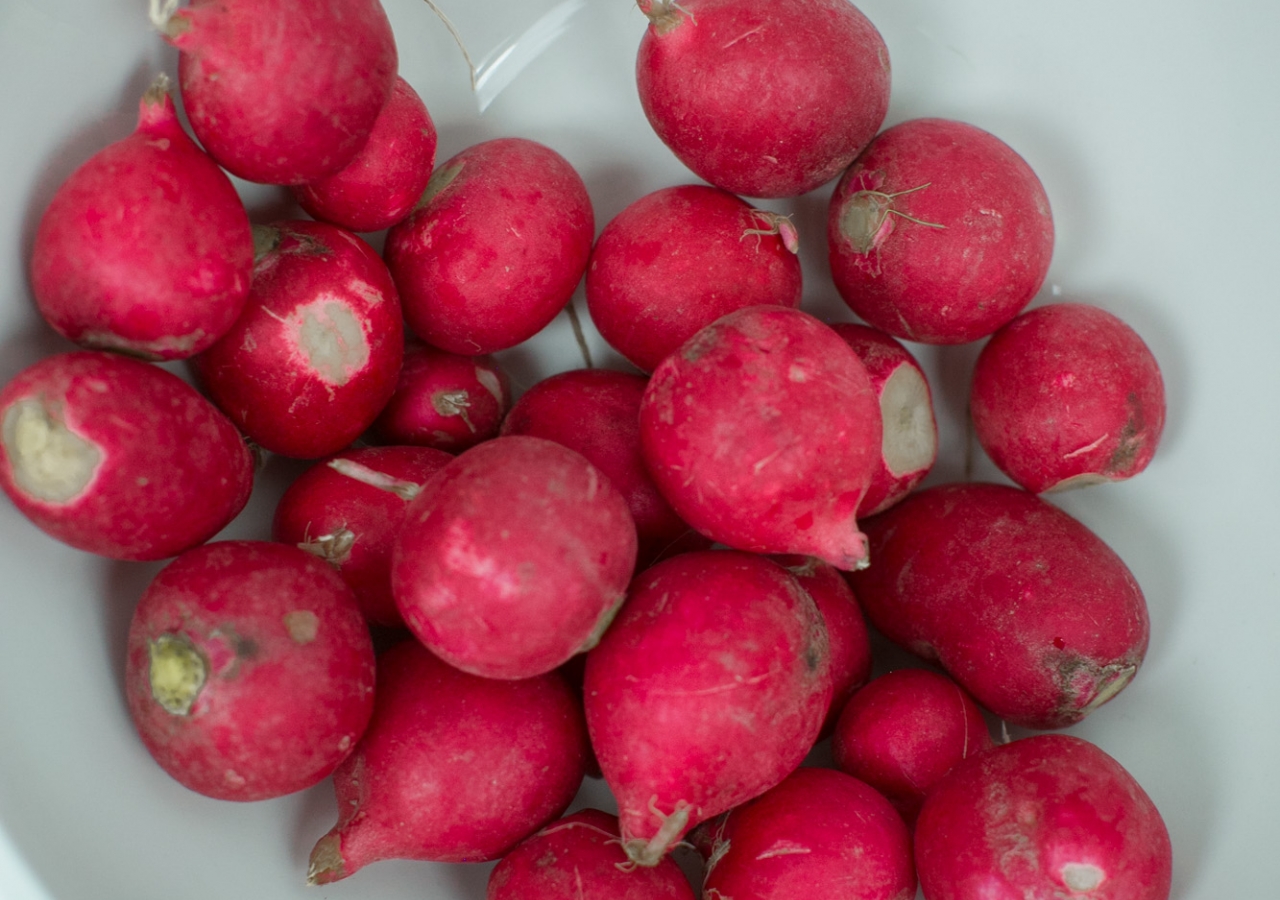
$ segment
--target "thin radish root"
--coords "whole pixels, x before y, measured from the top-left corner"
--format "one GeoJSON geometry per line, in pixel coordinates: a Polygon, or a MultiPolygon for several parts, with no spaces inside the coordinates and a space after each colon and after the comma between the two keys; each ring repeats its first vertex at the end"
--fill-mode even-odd
{"type": "Polygon", "coordinates": [[[649,810],[663,823],[658,831],[647,841],[641,838],[631,838],[623,841],[623,847],[632,865],[650,867],[657,865],[682,834],[686,831],[689,824],[691,804],[683,800],[677,802],[671,815],[664,814],[657,806],[657,795],[650,797],[649,810]]]}
{"type": "Polygon", "coordinates": [[[367,485],[394,493],[406,501],[412,501],[421,491],[421,485],[415,483],[394,478],[351,460],[337,457],[326,464],[341,474],[367,485]]]}
{"type": "Polygon", "coordinates": [[[594,369],[593,361],[582,324],[572,300],[564,307],[571,324],[577,344],[584,360],[585,368],[594,369]]]}
{"type": "Polygon", "coordinates": [[[944,224],[925,221],[911,216],[895,208],[894,201],[899,197],[928,188],[932,183],[926,183],[906,190],[889,193],[873,190],[862,190],[852,194],[842,217],[841,230],[848,237],[857,253],[870,253],[877,245],[877,240],[888,218],[892,214],[918,225],[931,228],[944,229],[944,224]]]}
{"type": "Polygon", "coordinates": [[[751,235],[759,236],[766,235],[778,235],[786,249],[793,254],[798,254],[799,248],[799,233],[789,216],[764,210],[752,209],[752,213],[754,217],[764,222],[766,227],[746,229],[743,233],[742,240],[751,235]]]}
{"type": "MultiPolygon", "coordinates": [[[[422,0],[443,23],[459,48],[469,69],[471,89],[474,93],[477,89],[477,69],[458,30],[451,21],[433,0],[422,0]]],[[[153,4],[162,0],[152,0],[153,4]]],[[[168,2],[176,2],[176,0],[168,0],[168,2]]]]}

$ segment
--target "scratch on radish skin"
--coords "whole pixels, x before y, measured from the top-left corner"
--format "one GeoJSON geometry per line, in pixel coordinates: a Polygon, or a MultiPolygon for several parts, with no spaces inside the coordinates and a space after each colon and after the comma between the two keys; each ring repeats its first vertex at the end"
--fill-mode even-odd
{"type": "Polygon", "coordinates": [[[755,859],[758,861],[779,856],[792,855],[803,855],[812,853],[812,848],[796,844],[786,841],[778,841],[771,848],[759,854],[755,859]]]}
{"type": "Polygon", "coordinates": [[[1103,443],[1110,436],[1108,432],[1089,444],[1064,455],[1063,459],[1070,459],[1079,455],[1087,453],[1095,449],[1103,443]]]}
{"type": "Polygon", "coordinates": [[[726,50],[738,43],[754,35],[762,32],[765,26],[763,24],[742,34],[730,41],[722,47],[722,50],[726,50]]]}

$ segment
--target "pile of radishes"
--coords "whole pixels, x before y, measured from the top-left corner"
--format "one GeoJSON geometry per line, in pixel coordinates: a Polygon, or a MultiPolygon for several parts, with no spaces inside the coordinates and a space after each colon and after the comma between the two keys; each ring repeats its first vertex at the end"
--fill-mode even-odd
{"type": "Polygon", "coordinates": [[[137,132],[90,157],[60,188],[39,224],[30,266],[34,302],[55,331],[85,348],[40,360],[0,390],[0,485],[31,522],[71,546],[120,561],[172,559],[141,597],[128,638],[126,701],[142,741],[168,775],[206,796],[248,802],[304,790],[332,775],[340,817],[311,853],[309,882],[331,883],[385,858],[496,864],[488,898],[692,898],[672,850],[693,847],[702,857],[703,899],[857,897],[869,900],[1061,898],[1164,900],[1171,886],[1169,833],[1143,789],[1099,747],[1060,733],[1116,696],[1141,668],[1150,630],[1144,597],[1123,561],[1092,532],[1038,494],[1135,476],[1153,458],[1165,415],[1160,371],[1142,339],[1110,312],[1074,302],[1028,307],[1048,274],[1054,233],[1048,198],[1028,163],[996,136],[963,122],[920,118],[883,129],[890,89],[888,50],[872,22],[845,0],[637,0],[650,25],[639,46],[636,86],[654,130],[699,179],[639,197],[611,221],[597,224],[584,181],[558,151],[518,135],[482,142],[436,166],[436,130],[422,100],[397,73],[397,47],[379,0],[190,0],[152,0],[152,20],[181,56],[177,80],[191,139],[162,78],[142,99],[137,132]],[[930,384],[905,342],[954,346],[981,340],[969,403],[976,439],[1010,482],[921,486],[938,453],[930,384]],[[526,342],[564,310],[581,284],[593,325],[634,369],[561,371],[517,395],[495,354],[526,342]],[[833,183],[826,240],[835,288],[861,322],[825,322],[802,310],[798,241],[821,240],[742,198],[792,198],[833,183]],[[281,497],[269,541],[209,541],[243,510],[253,486],[255,451],[314,462],[281,497]],[[310,218],[252,226],[228,173],[289,188],[310,218]],[[923,660],[874,678],[866,614],[875,631],[923,660]],[[603,777],[618,807],[564,815],[587,773],[603,777]],[[997,720],[1048,733],[997,743],[988,729],[997,720]],[[826,739],[834,766],[801,764],[826,739]],[[189,360],[190,382],[153,363],[189,360]],[[387,231],[381,255],[360,234],[387,231]]]}

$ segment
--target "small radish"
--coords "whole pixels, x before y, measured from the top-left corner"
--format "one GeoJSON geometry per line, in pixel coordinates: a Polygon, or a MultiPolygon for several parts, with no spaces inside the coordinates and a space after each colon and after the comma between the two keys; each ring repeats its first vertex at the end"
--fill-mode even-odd
{"type": "Polygon", "coordinates": [[[230,328],[247,302],[253,265],[253,240],[248,216],[229,177],[184,133],[168,90],[168,78],[160,77],[141,99],[138,127],[132,135],[101,150],[79,167],[58,189],[39,222],[31,257],[31,285],[40,312],[58,333],[82,346],[116,350],[151,359],[183,359],[208,347],[230,328]]]}
{"type": "Polygon", "coordinates": [[[506,436],[487,441],[464,452],[435,474],[410,506],[395,542],[392,559],[392,591],[407,626],[430,650],[455,667],[483,677],[508,679],[527,678],[555,669],[575,654],[593,647],[621,604],[635,564],[637,545],[635,527],[624,498],[584,456],[552,441],[530,436],[506,436]]]}
{"type": "Polygon", "coordinates": [[[1043,734],[1013,741],[966,760],[939,782],[923,805],[915,832],[916,859],[922,889],[928,900],[1023,900],[1027,898],[1088,898],[1092,900],[1167,900],[1171,892],[1172,849],[1168,829],[1150,797],[1121,764],[1091,742],[1064,734],[1043,734]]]}
{"type": "Polygon", "coordinates": [[[653,867],[635,867],[622,850],[617,817],[597,809],[587,808],[551,823],[506,854],[489,875],[486,900],[630,900],[695,900],[695,895],[680,867],[668,857],[653,867]]]}
{"type": "Polygon", "coordinates": [[[1055,232],[1048,199],[1036,174],[1022,157],[996,136],[964,122],[932,118],[905,121],[880,133],[841,178],[829,202],[828,243],[831,269],[837,291],[858,317],[900,339],[935,344],[962,344],[988,335],[1017,315],[1031,300],[1047,277],[1055,232]]]}
{"type": "Polygon", "coordinates": [[[297,546],[329,563],[353,591],[368,622],[388,626],[404,625],[390,587],[391,549],[410,502],[420,491],[423,484],[453,458],[431,447],[391,446],[342,451],[304,471],[285,491],[276,508],[272,526],[272,539],[297,546]]]}
{"type": "Polygon", "coordinates": [[[191,790],[219,799],[249,801],[282,796],[307,788],[327,777],[352,752],[373,714],[374,652],[371,639],[352,592],[328,566],[297,548],[260,541],[223,541],[188,550],[159,573],[141,597],[129,629],[125,688],[129,709],[144,744],[164,770],[191,790]]]}
{"type": "Polygon", "coordinates": [[[337,824],[317,842],[311,854],[308,882],[313,885],[330,883],[350,876],[366,865],[389,858],[474,863],[498,858],[566,810],[582,782],[588,744],[581,709],[568,684],[555,672],[520,681],[474,677],[445,664],[414,640],[405,640],[380,653],[377,662],[377,689],[373,717],[363,738],[333,776],[339,812],[337,824]]]}
{"type": "Polygon", "coordinates": [[[860,324],[841,322],[831,326],[852,348],[866,367],[879,402],[883,427],[880,465],[876,470],[858,512],[860,518],[880,513],[903,498],[927,476],[936,461],[938,449],[938,435],[931,390],[922,367],[906,347],[885,332],[860,324]]]}
{"type": "Polygon", "coordinates": [[[585,292],[590,317],[607,343],[646,373],[703,327],[732,310],[766,303],[797,308],[801,300],[802,280],[795,227],[783,215],[754,208],[731,193],[705,185],[683,185],[656,190],[629,205],[605,226],[594,245],[586,275],[585,292]]]}
{"type": "Polygon", "coordinates": [[[250,439],[271,452],[294,458],[319,458],[345,448],[370,426],[395,389],[404,351],[403,325],[396,289],[378,253],[355,234],[323,222],[293,221],[254,228],[260,247],[248,306],[227,335],[191,361],[204,388],[250,439]]]}
{"type": "Polygon", "coordinates": [[[179,51],[179,79],[185,112],[199,142],[228,172],[252,182],[288,185],[313,182],[348,165],[366,141],[392,91],[399,60],[391,26],[379,0],[276,0],[268,7],[255,0],[193,0],[181,10],[177,0],[151,0],[151,19],[166,41],[179,51]]]}
{"type": "Polygon", "coordinates": [[[643,454],[654,480],[677,513],[702,534],[736,549],[765,553],[797,553],[814,556],[847,571],[867,564],[866,543],[854,517],[880,460],[882,439],[881,411],[865,367],[838,333],[806,313],[781,307],[758,306],[732,312],[702,330],[656,368],[644,395],[640,416],[643,454]]]}
{"type": "Polygon", "coordinates": [[[1142,471],[1151,461],[1162,434],[1166,413],[1163,381],[1159,367],[1149,348],[1129,325],[1103,309],[1083,303],[1055,303],[1024,312],[991,336],[975,362],[969,407],[978,441],[999,469],[1024,488],[1039,493],[1126,479],[1142,471]]]}
{"type": "Polygon", "coordinates": [[[846,0],[636,0],[651,23],[640,44],[636,65],[637,89],[644,112],[661,140],[699,177],[730,192],[751,197],[793,197],[814,189],[837,177],[876,134],[888,110],[891,68],[886,44],[872,23],[846,0]]]}
{"type": "Polygon", "coordinates": [[[586,661],[584,700],[588,730],[605,779],[618,803],[624,850],[638,865],[655,866],[690,828],[768,790],[798,766],[816,741],[831,698],[829,652],[824,623],[813,601],[791,574],[765,557],[731,550],[683,553],[655,565],[636,576],[621,612],[586,661]]]}
{"type": "Polygon", "coordinates": [[[399,289],[409,329],[429,344],[462,355],[486,354],[515,346],[542,330],[566,306],[584,273],[594,238],[594,214],[586,185],[566,158],[543,144],[523,138],[497,138],[471,146],[437,167],[419,204],[410,215],[388,231],[384,256],[399,289]]]}
{"type": "Polygon", "coordinates": [[[341,169],[325,178],[294,187],[293,192],[300,205],[312,217],[358,232],[375,232],[389,228],[409,213],[423,194],[433,169],[438,139],[436,128],[422,99],[402,77],[397,76],[392,92],[374,124],[368,140],[353,160],[341,169]]]}
{"type": "Polygon", "coordinates": [[[253,484],[253,456],[241,435],[224,415],[181,378],[152,364],[102,351],[78,351],[50,356],[20,372],[0,392],[0,485],[21,512],[46,533],[74,547],[107,557],[129,560],[157,560],[176,555],[213,537],[245,507],[253,484]]]}

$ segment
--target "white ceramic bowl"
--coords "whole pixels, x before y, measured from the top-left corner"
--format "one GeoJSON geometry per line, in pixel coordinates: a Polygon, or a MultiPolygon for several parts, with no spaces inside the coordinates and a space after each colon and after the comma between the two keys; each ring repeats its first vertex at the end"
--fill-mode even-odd
{"type": "MultiPolygon", "coordinates": [[[[1054,497],[1113,546],[1135,573],[1149,601],[1154,630],[1146,665],[1128,690],[1072,731],[1097,743],[1135,774],[1167,818],[1175,851],[1174,896],[1186,900],[1275,896],[1269,864],[1280,829],[1280,717],[1271,698],[1280,675],[1280,576],[1277,569],[1280,424],[1275,337],[1280,331],[1274,262],[1280,239],[1277,97],[1280,79],[1272,44],[1280,29],[1280,8],[1250,3],[1129,2],[1022,3],[1015,0],[865,0],[860,5],[885,36],[895,65],[891,122],[928,114],[968,120],[1001,136],[1037,169],[1054,206],[1058,238],[1050,279],[1041,297],[1088,300],[1119,314],[1145,338],[1163,367],[1169,400],[1169,426],[1151,468],[1132,481],[1054,497]]],[[[106,562],[60,545],[29,525],[6,500],[0,506],[0,892],[4,900],[80,900],[84,898],[480,898],[489,867],[384,862],[329,888],[304,888],[307,853],[337,815],[329,784],[286,799],[245,806],[209,800],[181,788],[155,766],[132,731],[120,692],[124,637],[132,605],[160,565],[106,562]]],[[[483,114],[450,34],[420,0],[384,0],[397,34],[404,75],[426,100],[440,130],[440,160],[481,139],[516,134],[548,143],[578,167],[592,191],[599,227],[640,194],[693,178],[651,133],[636,97],[631,60],[647,22],[629,0],[440,0],[478,61],[503,59],[486,73],[483,114]],[[527,36],[541,18],[546,40],[527,36]]],[[[0,6],[0,73],[5,121],[0,133],[0,380],[64,346],[35,314],[24,272],[35,223],[57,185],[92,152],[132,131],[139,96],[158,71],[176,72],[174,55],[150,28],[145,0],[5,0],[0,6]]],[[[918,350],[935,383],[944,451],[930,482],[972,477],[999,478],[966,436],[963,404],[975,347],[918,350]]],[[[824,220],[830,185],[793,202],[767,204],[794,213],[803,244],[807,310],[848,319],[826,276],[824,220]]],[[[521,386],[581,362],[564,317],[528,345],[503,354],[521,386]]],[[[228,535],[263,538],[277,493],[293,469],[276,461],[228,535]]],[[[279,191],[242,186],[258,221],[292,212],[279,191]]],[[[602,785],[589,783],[578,803],[608,804],[602,785]]],[[[618,362],[593,332],[589,334],[598,362],[618,362]]]]}

